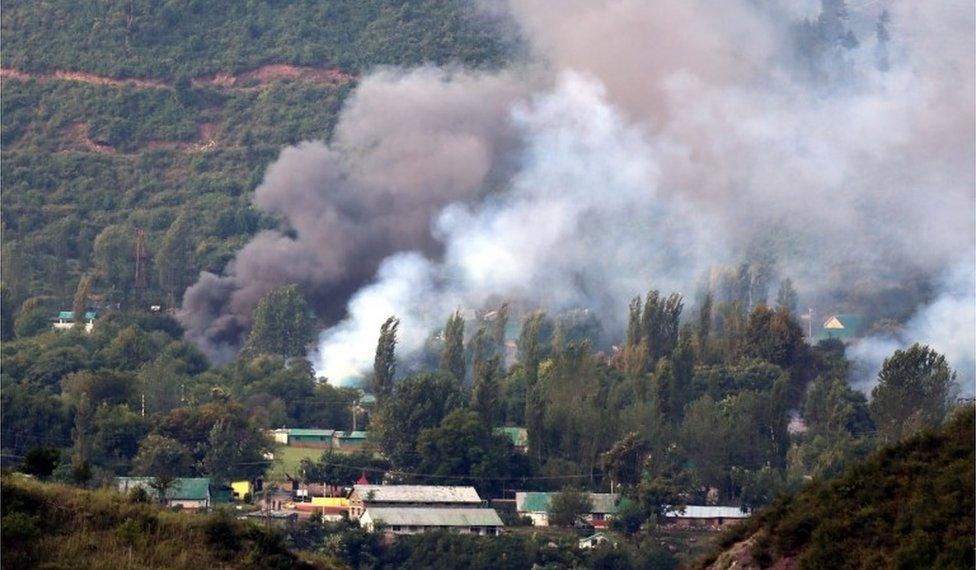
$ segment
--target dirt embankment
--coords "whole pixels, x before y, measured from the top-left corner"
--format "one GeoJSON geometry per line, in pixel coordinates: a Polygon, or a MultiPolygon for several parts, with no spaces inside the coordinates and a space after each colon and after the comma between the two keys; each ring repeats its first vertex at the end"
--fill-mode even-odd
{"type": "MultiPolygon", "coordinates": [[[[328,69],[295,66],[283,64],[270,64],[237,75],[223,74],[199,77],[192,80],[192,85],[236,89],[252,89],[278,81],[330,84],[336,85],[355,81],[356,77],[337,69],[328,69]]],[[[31,73],[11,68],[0,68],[0,78],[19,80],[50,81],[54,80],[79,82],[95,85],[118,87],[131,86],[147,89],[172,89],[174,84],[156,79],[118,79],[84,72],[60,70],[49,73],[31,73]]]]}
{"type": "Polygon", "coordinates": [[[707,570],[759,570],[764,567],[768,570],[796,570],[797,566],[795,559],[790,557],[782,558],[766,565],[761,565],[754,561],[752,555],[753,549],[758,539],[758,535],[754,534],[743,540],[737,542],[725,550],[712,562],[703,568],[707,570]]]}

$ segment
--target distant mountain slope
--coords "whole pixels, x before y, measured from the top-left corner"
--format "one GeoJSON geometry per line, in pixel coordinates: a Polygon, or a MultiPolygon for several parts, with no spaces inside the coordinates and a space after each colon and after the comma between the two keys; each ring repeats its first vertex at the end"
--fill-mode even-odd
{"type": "Polygon", "coordinates": [[[324,569],[345,567],[342,563],[327,557],[301,558],[284,547],[280,537],[257,526],[228,517],[171,512],[156,505],[130,502],[127,498],[110,491],[85,491],[63,485],[46,484],[6,475],[0,482],[0,498],[2,502],[2,568],[167,568],[269,568],[324,569]]]}
{"type": "Polygon", "coordinates": [[[792,498],[778,502],[741,528],[725,541],[727,550],[703,562],[705,568],[864,568],[974,568],[974,519],[976,512],[974,505],[974,445],[974,412],[969,409],[961,412],[941,430],[923,434],[881,451],[828,482],[816,482],[792,498]]]}
{"type": "Polygon", "coordinates": [[[277,2],[256,0],[168,0],[160,3],[143,0],[112,0],[104,2],[57,0],[44,2],[6,1],[0,27],[5,41],[1,66],[28,71],[76,70],[118,78],[170,79],[220,73],[236,74],[270,63],[333,67],[356,73],[377,64],[413,65],[456,61],[471,66],[495,64],[503,50],[498,31],[470,2],[453,0],[298,0],[277,2]]]}
{"type": "Polygon", "coordinates": [[[0,170],[2,177],[3,282],[12,314],[26,301],[50,313],[68,307],[81,274],[93,275],[92,299],[104,306],[133,303],[133,257],[137,229],[147,231],[148,285],[142,304],[176,305],[201,270],[219,272],[253,233],[277,224],[252,208],[249,197],[282,147],[308,139],[329,139],[343,103],[362,74],[377,66],[456,63],[468,67],[499,67],[515,49],[508,26],[483,15],[470,0],[345,0],[237,1],[53,0],[39,3],[13,0],[0,13],[2,98],[0,102],[0,170]],[[179,256],[178,268],[163,277],[157,263],[166,250],[179,256]]]}

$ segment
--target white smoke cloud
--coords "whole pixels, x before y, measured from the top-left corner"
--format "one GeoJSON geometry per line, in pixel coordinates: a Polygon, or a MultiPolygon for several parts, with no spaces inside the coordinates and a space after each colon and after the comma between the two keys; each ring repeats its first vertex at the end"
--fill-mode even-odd
{"type": "Polygon", "coordinates": [[[945,356],[949,364],[957,373],[957,380],[962,395],[973,396],[976,392],[976,267],[971,260],[957,265],[950,270],[941,284],[942,293],[935,301],[920,309],[905,325],[904,329],[888,335],[877,335],[862,339],[848,349],[848,356],[856,363],[850,380],[853,386],[869,394],[876,384],[884,360],[896,350],[905,348],[916,342],[928,345],[945,356]]]}
{"type": "MultiPolygon", "coordinates": [[[[580,306],[595,310],[612,335],[620,331],[628,299],[651,287],[690,295],[708,265],[738,263],[755,245],[772,259],[772,273],[794,279],[804,306],[859,312],[856,301],[879,291],[893,291],[873,316],[905,315],[922,303],[902,338],[872,346],[889,354],[896,345],[926,339],[945,350],[960,371],[973,361],[973,347],[972,296],[940,276],[973,253],[976,240],[976,142],[972,3],[890,1],[889,70],[877,70],[873,30],[880,5],[852,4],[850,24],[860,38],[859,48],[820,47],[816,61],[797,44],[796,18],[816,20],[820,4],[814,0],[660,0],[509,0],[505,5],[529,48],[532,65],[490,73],[435,70],[382,70],[365,78],[342,114],[334,141],[287,150],[257,193],[256,205],[281,217],[292,232],[260,235],[240,253],[227,276],[205,276],[184,301],[190,336],[237,342],[261,293],[285,280],[299,283],[329,327],[322,334],[315,356],[317,370],[337,383],[362,374],[371,367],[379,325],[392,314],[401,318],[399,356],[410,357],[456,308],[479,308],[502,297],[553,310],[580,306]]],[[[871,341],[853,350],[868,353],[871,341]]]]}
{"type": "Polygon", "coordinates": [[[339,383],[369,368],[378,327],[391,314],[401,318],[398,351],[407,355],[416,352],[452,307],[482,307],[490,297],[501,296],[555,309],[585,306],[611,318],[624,315],[625,301],[651,281],[673,289],[691,282],[722,250],[710,239],[707,220],[690,212],[677,198],[663,198],[659,192],[659,165],[642,129],[627,124],[608,102],[600,82],[568,71],[560,76],[554,89],[512,109],[512,120],[525,144],[521,169],[513,178],[508,189],[473,206],[456,203],[446,208],[438,219],[435,234],[447,245],[442,262],[434,261],[416,252],[391,257],[381,267],[376,282],[357,293],[349,303],[349,318],[323,333],[316,361],[317,371],[339,383]]]}
{"type": "MultiPolygon", "coordinates": [[[[893,6],[900,31],[887,73],[874,69],[872,37],[836,61],[840,79],[825,85],[811,85],[789,59],[787,5],[758,8],[753,3],[664,2],[654,6],[632,1],[562,3],[557,11],[548,0],[514,0],[510,6],[538,54],[560,73],[557,87],[510,111],[523,147],[520,168],[507,189],[474,205],[447,205],[436,222],[434,236],[446,245],[442,262],[416,254],[397,256],[384,265],[376,283],[354,296],[347,320],[323,333],[316,366],[330,378],[348,378],[368,368],[379,324],[392,313],[402,317],[400,354],[412,355],[454,307],[477,307],[497,295],[556,310],[577,305],[594,309],[615,329],[627,299],[650,286],[688,293],[710,262],[731,262],[731,255],[779,228],[777,269],[797,281],[808,299],[830,302],[838,294],[892,287],[914,275],[935,275],[956,262],[960,251],[973,251],[974,229],[973,128],[971,118],[972,55],[963,50],[969,41],[950,20],[971,20],[970,9],[948,9],[909,21],[912,7],[893,6]],[[932,42],[933,32],[947,32],[950,38],[932,42]]],[[[908,323],[905,340],[927,339],[951,352],[958,368],[972,361],[972,322],[956,318],[973,300],[946,283],[937,289],[938,300],[908,323]],[[940,323],[952,322],[962,333],[938,336],[940,323]]],[[[890,354],[894,343],[861,343],[863,352],[871,346],[890,354]]]]}

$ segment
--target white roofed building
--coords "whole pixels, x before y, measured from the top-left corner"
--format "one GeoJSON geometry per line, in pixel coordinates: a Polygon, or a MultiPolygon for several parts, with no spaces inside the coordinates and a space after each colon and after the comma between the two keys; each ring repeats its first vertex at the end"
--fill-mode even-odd
{"type": "Polygon", "coordinates": [[[494,509],[461,507],[454,508],[432,507],[368,507],[360,518],[360,525],[369,532],[380,530],[393,535],[414,534],[434,530],[450,530],[464,534],[496,536],[504,525],[494,509]]]}
{"type": "Polygon", "coordinates": [[[483,502],[474,487],[453,486],[404,485],[355,485],[349,497],[350,502],[349,515],[354,521],[364,514],[366,509],[379,507],[400,508],[414,507],[419,508],[479,508],[483,506],[483,502]]]}
{"type": "Polygon", "coordinates": [[[718,528],[732,524],[749,517],[750,513],[738,507],[724,506],[701,506],[689,505],[684,507],[669,509],[664,514],[665,523],[681,526],[714,527],[718,528]]]}

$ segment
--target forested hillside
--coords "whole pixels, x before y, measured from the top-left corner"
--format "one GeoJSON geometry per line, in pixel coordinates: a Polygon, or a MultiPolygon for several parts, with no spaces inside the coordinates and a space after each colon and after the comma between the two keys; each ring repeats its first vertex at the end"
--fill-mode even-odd
{"type": "Polygon", "coordinates": [[[918,435],[905,442],[883,449],[864,462],[852,466],[832,481],[816,481],[794,497],[782,499],[725,539],[727,544],[733,543],[737,537],[744,539],[716,558],[711,568],[775,567],[780,568],[966,568],[973,567],[974,537],[974,412],[971,408],[962,410],[946,427],[918,435]]]}
{"type": "Polygon", "coordinates": [[[2,97],[3,251],[4,313],[14,313],[30,297],[48,313],[66,308],[82,274],[93,277],[93,300],[104,306],[132,301],[137,228],[146,230],[147,278],[144,301],[174,307],[201,270],[220,271],[240,246],[259,229],[276,225],[252,209],[249,196],[282,146],[310,139],[328,139],[341,106],[362,72],[383,64],[459,63],[469,67],[498,65],[512,48],[500,27],[461,2],[436,0],[419,2],[165,2],[13,2],[5,5],[0,27],[5,42],[2,57],[2,97]]]}

